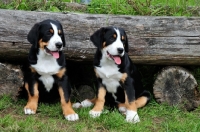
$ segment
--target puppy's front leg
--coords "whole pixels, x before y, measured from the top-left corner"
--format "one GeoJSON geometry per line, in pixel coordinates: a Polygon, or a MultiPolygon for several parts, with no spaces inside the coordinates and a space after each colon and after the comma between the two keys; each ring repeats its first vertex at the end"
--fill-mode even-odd
{"type": "Polygon", "coordinates": [[[94,117],[99,117],[102,112],[102,111],[104,107],[105,100],[106,90],[104,87],[100,87],[98,90],[98,93],[95,105],[93,109],[89,111],[90,116],[96,118],[94,117]]]}
{"type": "Polygon", "coordinates": [[[25,86],[25,88],[28,94],[28,100],[27,104],[24,108],[24,113],[27,114],[35,114],[37,109],[38,103],[39,93],[38,89],[38,85],[37,81],[33,86],[30,84],[29,85],[26,81],[25,86]]]}

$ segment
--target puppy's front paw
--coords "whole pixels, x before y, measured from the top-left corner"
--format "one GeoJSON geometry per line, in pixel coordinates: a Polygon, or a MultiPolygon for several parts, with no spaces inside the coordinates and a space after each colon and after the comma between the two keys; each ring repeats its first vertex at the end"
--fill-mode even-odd
{"type": "Polygon", "coordinates": [[[69,121],[75,121],[79,119],[79,118],[78,114],[74,113],[75,114],[71,114],[64,117],[69,121]]]}
{"type": "Polygon", "coordinates": [[[101,115],[102,111],[98,111],[90,110],[89,113],[90,116],[94,118],[99,117],[101,115]]]}
{"type": "Polygon", "coordinates": [[[85,100],[81,102],[81,106],[84,107],[89,107],[95,104],[92,103],[92,102],[87,99],[85,99],[85,100]]]}
{"type": "Polygon", "coordinates": [[[24,108],[24,113],[30,115],[30,114],[34,114],[37,113],[33,110],[29,108],[24,108]]]}
{"type": "Polygon", "coordinates": [[[135,123],[140,122],[139,116],[138,115],[136,111],[128,110],[126,112],[126,121],[131,123],[135,123]]]}
{"type": "Polygon", "coordinates": [[[119,107],[118,110],[119,110],[121,114],[126,115],[126,111],[127,111],[126,107],[119,107]]]}

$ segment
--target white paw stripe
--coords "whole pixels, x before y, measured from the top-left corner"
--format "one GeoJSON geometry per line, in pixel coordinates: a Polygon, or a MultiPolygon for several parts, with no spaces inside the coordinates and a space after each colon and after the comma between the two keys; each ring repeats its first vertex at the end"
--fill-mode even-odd
{"type": "Polygon", "coordinates": [[[83,106],[78,102],[76,103],[75,103],[71,106],[74,108],[79,108],[83,106]]]}
{"type": "Polygon", "coordinates": [[[102,111],[96,111],[90,110],[89,113],[90,116],[94,118],[99,117],[101,115],[102,111]]]}
{"type": "Polygon", "coordinates": [[[32,114],[34,114],[36,113],[32,110],[28,108],[25,108],[24,111],[25,114],[30,114],[28,115],[32,114]]]}
{"type": "Polygon", "coordinates": [[[74,113],[76,114],[71,114],[64,117],[69,121],[75,121],[79,119],[79,118],[78,114],[74,113]]]}
{"type": "Polygon", "coordinates": [[[135,123],[140,122],[139,116],[138,115],[136,111],[128,110],[126,112],[126,121],[128,122],[135,123]]]}

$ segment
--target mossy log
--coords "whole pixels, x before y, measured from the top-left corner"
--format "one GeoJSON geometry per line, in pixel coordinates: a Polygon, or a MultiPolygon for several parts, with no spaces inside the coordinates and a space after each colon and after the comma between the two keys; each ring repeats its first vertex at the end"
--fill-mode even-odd
{"type": "Polygon", "coordinates": [[[124,28],[127,32],[130,48],[129,55],[135,64],[143,64],[166,65],[200,65],[200,17],[172,17],[164,16],[160,17],[146,16],[114,15],[91,14],[65,13],[37,12],[30,11],[8,10],[0,9],[0,61],[24,61],[26,58],[31,45],[27,41],[27,34],[33,25],[37,22],[39,22],[45,19],[55,19],[60,21],[64,28],[67,46],[65,47],[64,51],[66,55],[66,59],[76,61],[92,61],[94,53],[96,49],[89,39],[91,34],[98,29],[105,26],[116,26],[124,28]]]}
{"type": "Polygon", "coordinates": [[[197,82],[191,73],[185,69],[181,67],[173,66],[175,67],[170,66],[163,69],[162,70],[158,75],[155,81],[153,88],[153,92],[156,100],[160,103],[166,103],[173,106],[179,106],[179,107],[190,111],[194,109],[200,105],[200,96],[197,86],[198,88],[197,82]]]}

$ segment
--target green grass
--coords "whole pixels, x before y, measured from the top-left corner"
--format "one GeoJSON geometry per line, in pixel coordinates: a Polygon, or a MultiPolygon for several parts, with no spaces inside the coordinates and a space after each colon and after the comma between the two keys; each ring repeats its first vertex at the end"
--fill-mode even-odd
{"type": "Polygon", "coordinates": [[[154,131],[165,132],[169,131],[184,132],[196,132],[200,131],[200,107],[193,111],[192,112],[182,111],[175,107],[170,106],[161,104],[163,105],[158,104],[153,100],[146,106],[138,110],[141,122],[136,124],[133,124],[125,122],[125,117],[116,110],[112,111],[104,110],[105,112],[98,118],[93,118],[89,117],[88,113],[91,108],[87,108],[75,109],[75,110],[79,115],[79,120],[74,122],[70,122],[64,119],[62,115],[62,111],[59,102],[55,104],[44,104],[40,103],[36,115],[24,115],[23,110],[24,105],[26,104],[26,100],[21,99],[16,102],[7,96],[3,96],[0,100],[0,132],[20,132],[18,131],[26,132],[73,132],[94,132],[98,131],[121,132],[145,132],[154,131]]]}
{"type": "MultiPolygon", "coordinates": [[[[12,2],[8,3],[0,2],[0,8],[7,9],[12,9],[38,11],[45,11],[62,12],[66,12],[70,11],[90,13],[97,14],[112,14],[133,15],[138,15],[159,16],[200,16],[199,12],[199,8],[200,2],[199,0],[92,0],[90,4],[90,5],[87,6],[86,10],[85,10],[78,8],[72,8],[68,6],[67,6],[62,2],[70,2],[70,0],[48,0],[48,2],[44,3],[43,0],[21,0],[21,2],[18,1],[20,0],[12,0],[12,2]]],[[[80,0],[78,0],[77,3],[80,3],[80,0]]]]}

